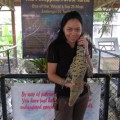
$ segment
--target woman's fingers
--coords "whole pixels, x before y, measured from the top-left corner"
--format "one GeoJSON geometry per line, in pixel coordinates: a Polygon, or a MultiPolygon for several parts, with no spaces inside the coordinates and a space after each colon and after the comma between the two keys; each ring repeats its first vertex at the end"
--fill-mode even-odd
{"type": "Polygon", "coordinates": [[[82,37],[78,40],[78,45],[82,45],[86,48],[88,48],[88,40],[87,42],[86,38],[82,37]]]}
{"type": "Polygon", "coordinates": [[[67,82],[66,81],[65,86],[70,88],[74,86],[76,84],[73,82],[67,82]]]}
{"type": "Polygon", "coordinates": [[[84,81],[82,80],[78,83],[79,82],[74,83],[76,82],[67,82],[66,81],[65,86],[70,88],[76,85],[77,86],[81,87],[81,89],[84,85],[84,81]]]}

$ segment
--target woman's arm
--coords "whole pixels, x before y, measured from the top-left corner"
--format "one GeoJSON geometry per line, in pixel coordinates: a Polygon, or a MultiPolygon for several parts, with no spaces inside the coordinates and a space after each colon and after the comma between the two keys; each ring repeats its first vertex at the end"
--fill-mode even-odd
{"type": "Polygon", "coordinates": [[[70,87],[74,85],[74,83],[69,82],[65,82],[65,80],[58,75],[56,73],[57,63],[48,63],[48,76],[49,80],[51,80],[53,82],[62,86],[70,87]]]}
{"type": "Polygon", "coordinates": [[[61,80],[62,81],[64,80],[59,76],[56,74],[56,71],[57,63],[48,63],[48,76],[49,80],[50,80],[55,83],[58,84],[62,85],[61,84],[61,80]]]}

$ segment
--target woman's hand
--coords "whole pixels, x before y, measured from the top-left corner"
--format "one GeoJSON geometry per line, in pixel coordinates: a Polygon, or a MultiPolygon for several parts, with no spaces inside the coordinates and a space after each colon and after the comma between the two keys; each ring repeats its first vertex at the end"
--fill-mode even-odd
{"type": "Polygon", "coordinates": [[[84,81],[82,79],[81,82],[79,84],[72,82],[67,82],[65,83],[65,87],[69,87],[70,88],[74,86],[80,86],[78,87],[83,88],[84,84],[84,81]]]}
{"type": "Polygon", "coordinates": [[[83,36],[85,35],[81,36],[79,40],[77,41],[78,45],[83,45],[83,46],[85,49],[86,55],[90,54],[89,53],[88,46],[88,42],[86,38],[83,36]]]}
{"type": "Polygon", "coordinates": [[[65,87],[71,88],[72,87],[76,84],[72,82],[66,82],[65,85],[65,87]]]}

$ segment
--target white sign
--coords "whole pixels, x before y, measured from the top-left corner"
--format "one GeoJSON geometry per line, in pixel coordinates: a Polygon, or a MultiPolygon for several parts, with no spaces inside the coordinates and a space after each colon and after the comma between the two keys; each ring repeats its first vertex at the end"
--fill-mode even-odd
{"type": "MultiPolygon", "coordinates": [[[[54,89],[55,85],[53,84],[40,84],[20,83],[16,83],[12,88],[12,93],[13,111],[13,119],[16,120],[54,120],[54,89]]],[[[87,110],[85,114],[84,120],[99,120],[99,114],[100,102],[101,86],[96,83],[91,83],[90,86],[92,94],[89,99],[89,104],[88,102],[87,110]]]]}
{"type": "Polygon", "coordinates": [[[54,84],[31,84],[27,83],[25,84],[21,83],[17,83],[12,87],[12,91],[13,109],[13,119],[16,120],[54,120],[54,108],[53,104],[54,90],[54,84]]]}

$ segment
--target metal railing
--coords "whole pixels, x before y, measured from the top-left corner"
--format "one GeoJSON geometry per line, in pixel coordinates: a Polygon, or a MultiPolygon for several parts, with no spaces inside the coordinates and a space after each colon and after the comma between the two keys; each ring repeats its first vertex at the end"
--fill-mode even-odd
{"type": "MultiPolygon", "coordinates": [[[[103,111],[103,119],[101,120],[110,120],[108,119],[109,115],[108,114],[109,110],[110,102],[109,103],[110,95],[110,89],[112,78],[114,78],[118,79],[117,89],[118,93],[117,92],[118,96],[116,97],[119,97],[120,85],[120,73],[119,75],[120,69],[120,56],[104,50],[97,49],[97,51],[99,51],[98,69],[98,73],[95,73],[93,76],[93,78],[104,78],[104,98],[103,102],[104,106],[103,111]],[[109,72],[107,73],[101,72],[100,63],[101,65],[101,53],[103,52],[109,54],[118,58],[119,59],[119,63],[118,68],[119,66],[118,73],[113,73],[109,72]]],[[[47,74],[2,74],[0,78],[1,86],[1,92],[2,108],[3,120],[7,120],[8,119],[7,116],[7,110],[6,99],[5,82],[7,78],[18,78],[22,79],[27,78],[31,79],[32,78],[47,78],[47,74]]]]}
{"type": "MultiPolygon", "coordinates": [[[[7,120],[7,113],[6,98],[5,83],[5,79],[8,78],[47,78],[47,74],[6,74],[6,75],[4,74],[0,76],[2,77],[0,79],[1,85],[1,92],[2,108],[3,116],[3,120],[7,120]]],[[[108,120],[108,115],[109,99],[109,94],[110,80],[110,76],[106,74],[95,74],[94,73],[93,78],[105,78],[105,82],[104,87],[105,88],[104,93],[104,107],[103,120],[108,120]]],[[[112,76],[116,77],[120,77],[120,74],[113,74],[112,76]]]]}
{"type": "MultiPolygon", "coordinates": [[[[117,73],[120,73],[120,55],[117,55],[117,54],[111,53],[112,52],[106,51],[106,50],[101,50],[101,49],[96,48],[97,51],[99,52],[98,58],[99,57],[99,60],[98,60],[98,73],[101,73],[101,68],[100,68],[100,65],[101,65],[101,55],[102,53],[105,53],[114,57],[118,58],[118,60],[119,62],[118,62],[118,70],[117,70],[118,72],[117,73]]],[[[118,81],[118,91],[117,91],[117,96],[119,97],[120,96],[120,80],[118,81]]],[[[110,70],[108,68],[109,74],[111,74],[110,70]]],[[[102,73],[105,73],[105,72],[102,72],[102,73]]],[[[114,73],[112,72],[112,73],[114,73]]],[[[116,73],[116,72],[115,72],[116,73]]],[[[119,78],[120,79],[120,78],[119,78]]]]}
{"type": "MultiPolygon", "coordinates": [[[[2,54],[6,53],[7,60],[8,66],[8,73],[11,73],[11,67],[10,58],[11,60],[10,55],[10,51],[16,48],[17,46],[16,44],[15,46],[9,47],[9,48],[4,50],[0,50],[0,53],[4,53],[2,54]]],[[[2,61],[4,57],[6,59],[4,55],[2,59],[2,57],[0,57],[1,62],[2,61]]]]}

